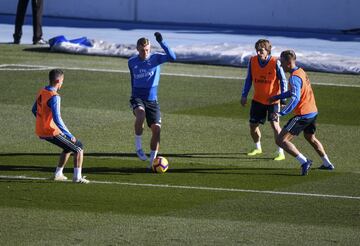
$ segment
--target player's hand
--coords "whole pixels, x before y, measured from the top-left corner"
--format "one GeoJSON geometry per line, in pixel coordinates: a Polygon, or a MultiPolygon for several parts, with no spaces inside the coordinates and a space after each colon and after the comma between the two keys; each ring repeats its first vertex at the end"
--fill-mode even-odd
{"type": "Polygon", "coordinates": [[[161,33],[159,32],[155,32],[154,35],[156,38],[157,42],[159,42],[159,43],[163,41],[163,38],[161,33]]]}
{"type": "Polygon", "coordinates": [[[271,104],[276,101],[278,100],[274,99],[274,97],[270,97],[268,100],[270,104],[271,102],[271,104]]]}
{"type": "Polygon", "coordinates": [[[240,102],[242,106],[245,106],[247,103],[247,98],[245,97],[241,97],[241,98],[240,102]]]}
{"type": "Polygon", "coordinates": [[[77,139],[74,137],[72,137],[71,140],[73,143],[77,143],[76,142],[77,139]]]}
{"type": "Polygon", "coordinates": [[[281,99],[280,102],[280,104],[282,107],[286,105],[287,103],[286,104],[286,99],[281,99]]]}

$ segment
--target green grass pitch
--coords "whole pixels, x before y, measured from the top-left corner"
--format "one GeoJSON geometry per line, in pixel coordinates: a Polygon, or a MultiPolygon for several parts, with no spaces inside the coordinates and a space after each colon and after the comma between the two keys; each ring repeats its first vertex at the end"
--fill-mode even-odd
{"type": "MultiPolygon", "coordinates": [[[[28,46],[0,45],[0,229],[0,245],[357,245],[360,239],[360,97],[360,76],[309,72],[319,110],[317,135],[324,145],[336,168],[333,172],[316,170],[321,160],[301,136],[294,141],[302,152],[314,160],[313,168],[308,177],[301,177],[298,163],[288,155],[286,161],[276,162],[271,160],[276,150],[269,124],[262,127],[263,156],[250,158],[245,155],[253,146],[248,130],[249,105],[243,109],[239,102],[243,79],[230,79],[224,77],[245,77],[247,69],[174,63],[164,65],[162,71],[167,74],[161,77],[159,96],[163,122],[160,154],[169,159],[170,169],[163,175],[145,173],[145,163],[135,159],[133,137],[133,117],[128,104],[130,89],[129,74],[121,72],[89,71],[85,69],[127,70],[127,59],[50,53],[47,49],[28,46]],[[31,110],[38,89],[46,85],[48,69],[14,70],[19,64],[60,67],[64,67],[65,79],[62,95],[62,116],[68,127],[85,145],[84,173],[90,180],[100,182],[87,185],[75,185],[71,183],[58,183],[44,179],[51,177],[57,162],[59,150],[34,136],[34,119],[31,110]],[[32,180],[10,178],[16,176],[39,178],[32,180]],[[177,76],[173,74],[199,75],[199,77],[177,76]],[[207,78],[200,75],[220,76],[218,78],[207,78]],[[318,84],[335,84],[347,86],[331,86],[318,84]],[[264,193],[260,191],[273,191],[276,193],[264,193]]],[[[147,128],[144,134],[144,145],[147,152],[150,135],[147,128]]],[[[72,162],[64,169],[68,177],[72,178],[72,162]]],[[[286,118],[280,123],[285,125],[286,118]]]]}

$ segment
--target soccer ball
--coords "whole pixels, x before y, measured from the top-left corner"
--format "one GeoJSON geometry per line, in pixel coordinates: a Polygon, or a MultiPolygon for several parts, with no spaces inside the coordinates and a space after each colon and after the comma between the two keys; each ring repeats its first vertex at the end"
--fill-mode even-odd
{"type": "Polygon", "coordinates": [[[153,172],[158,173],[165,173],[168,169],[169,165],[167,159],[163,157],[159,156],[154,159],[154,161],[152,167],[153,172]]]}

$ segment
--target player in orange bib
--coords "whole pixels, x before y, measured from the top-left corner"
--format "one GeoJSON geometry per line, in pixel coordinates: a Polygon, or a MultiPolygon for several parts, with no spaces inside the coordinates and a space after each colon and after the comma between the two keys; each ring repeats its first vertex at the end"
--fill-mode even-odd
{"type": "Polygon", "coordinates": [[[49,72],[49,85],[39,91],[32,109],[32,111],[36,118],[36,134],[41,138],[63,149],[63,152],[61,153],[59,162],[54,175],[54,181],[66,181],[67,177],[63,173],[64,167],[70,156],[71,151],[74,153],[74,171],[73,182],[86,184],[90,182],[81,175],[83,158],[83,144],[73,136],[65,125],[61,117],[60,110],[60,96],[58,93],[62,86],[64,78],[64,72],[58,69],[54,69],[49,72]]]}
{"type": "Polygon", "coordinates": [[[305,138],[322,158],[323,163],[320,167],[320,169],[333,170],[334,168],[327,155],[321,142],[315,137],[316,127],[316,120],[318,111],[310,81],[304,70],[296,66],[296,55],[294,51],[290,50],[282,51],[280,58],[282,66],[285,72],[289,72],[291,75],[289,79],[290,90],[284,93],[272,97],[268,100],[271,102],[281,99],[287,98],[291,98],[290,102],[283,108],[279,115],[282,116],[294,111],[295,116],[288,121],[277,138],[276,143],[288,153],[296,158],[299,162],[301,166],[301,175],[307,175],[313,162],[308,159],[301,153],[299,151],[293,143],[291,143],[292,139],[303,131],[305,138]]]}
{"type": "MultiPolygon", "coordinates": [[[[255,149],[248,153],[249,156],[257,155],[262,153],[261,141],[261,134],[259,125],[265,123],[266,119],[269,121],[273,130],[275,140],[281,129],[278,117],[273,118],[272,116],[274,112],[279,112],[280,104],[280,100],[269,103],[269,98],[287,90],[287,82],[284,71],[281,67],[280,63],[276,58],[271,56],[271,50],[272,46],[269,40],[261,39],[256,42],[255,47],[257,55],[252,57],[249,63],[247,78],[246,78],[242,93],[241,102],[242,106],[245,106],[247,102],[247,97],[252,85],[255,88],[250,111],[250,133],[255,145],[255,149]]],[[[282,148],[278,148],[278,155],[273,159],[279,161],[286,159],[282,148]]]]}

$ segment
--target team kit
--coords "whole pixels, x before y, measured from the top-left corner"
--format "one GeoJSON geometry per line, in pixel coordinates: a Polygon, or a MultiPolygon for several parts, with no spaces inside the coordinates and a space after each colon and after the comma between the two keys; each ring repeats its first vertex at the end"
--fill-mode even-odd
{"type": "MultiPolygon", "coordinates": [[[[247,97],[252,86],[254,92],[251,102],[249,123],[250,135],[254,143],[254,148],[247,155],[254,156],[262,154],[260,127],[268,120],[274,133],[274,140],[277,146],[277,153],[273,161],[285,161],[285,152],[296,159],[300,163],[301,176],[306,176],[312,165],[312,161],[302,154],[291,141],[302,132],[307,142],[311,145],[321,158],[322,164],[317,168],[327,170],[333,170],[334,166],[329,159],[322,144],[315,135],[316,131],[316,120],[318,112],[314,95],[309,78],[304,70],[296,65],[296,53],[292,50],[286,50],[282,52],[279,58],[272,56],[271,51],[272,47],[270,41],[265,39],[259,39],[255,45],[256,55],[251,58],[248,67],[247,75],[241,94],[240,104],[245,107],[248,101],[247,97]],[[292,112],[294,116],[281,129],[279,118],[292,112]],[[286,79],[285,73],[290,73],[290,78],[286,79]]],[[[131,109],[135,117],[134,130],[135,151],[139,159],[148,162],[146,169],[150,172],[165,172],[168,168],[168,161],[163,157],[158,156],[160,144],[161,122],[161,114],[157,96],[160,77],[160,68],[163,63],[176,61],[176,55],[163,39],[161,33],[157,32],[153,35],[165,53],[151,53],[151,45],[148,38],[140,38],[136,45],[138,54],[128,59],[128,64],[131,80],[131,92],[130,101],[131,109]],[[145,121],[151,131],[150,150],[149,156],[143,151],[142,142],[142,137],[145,121]]],[[[43,88],[38,93],[32,111],[36,119],[35,133],[39,138],[57,146],[62,150],[53,178],[56,181],[65,181],[69,179],[63,174],[63,170],[72,152],[74,161],[74,172],[72,182],[80,184],[87,184],[91,182],[82,173],[82,167],[84,156],[83,144],[68,129],[62,119],[60,111],[61,98],[58,92],[62,87],[64,80],[64,72],[59,69],[54,69],[49,72],[49,85],[43,88]]]]}

